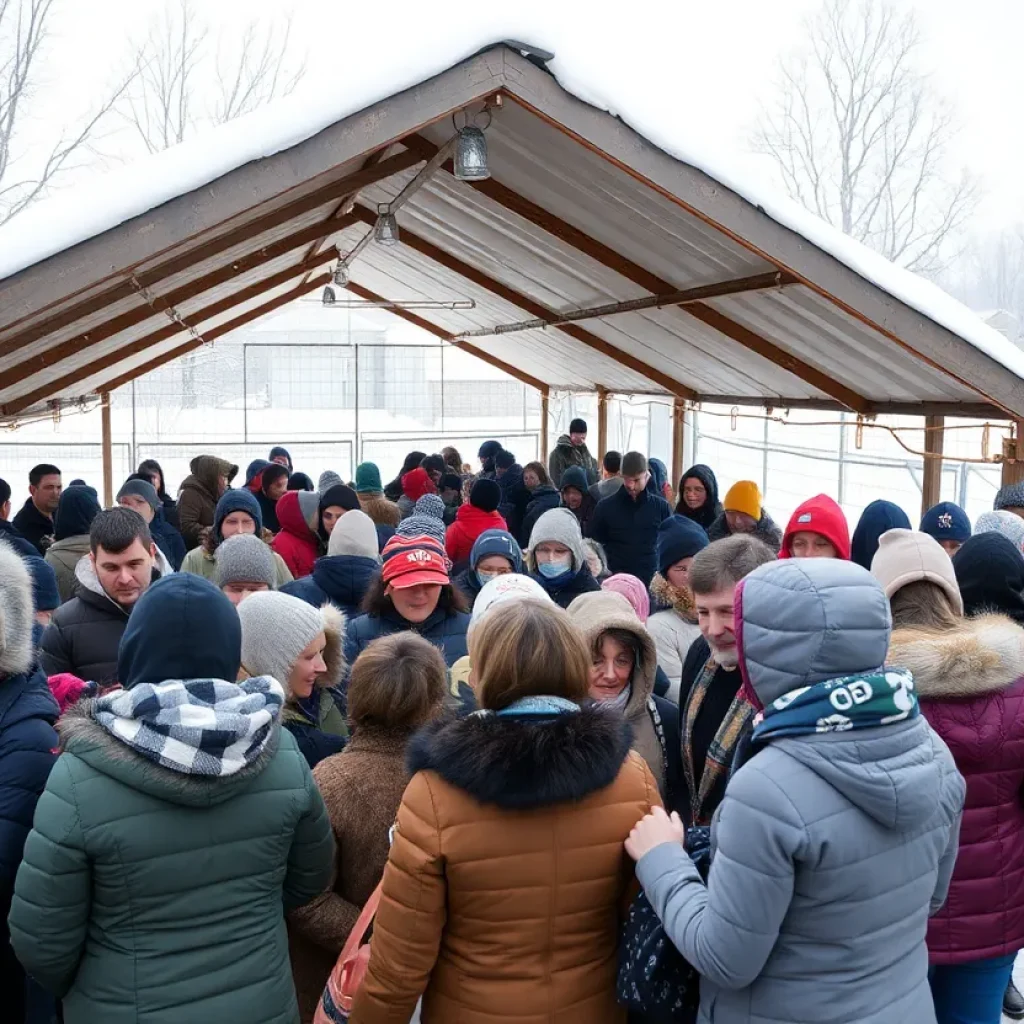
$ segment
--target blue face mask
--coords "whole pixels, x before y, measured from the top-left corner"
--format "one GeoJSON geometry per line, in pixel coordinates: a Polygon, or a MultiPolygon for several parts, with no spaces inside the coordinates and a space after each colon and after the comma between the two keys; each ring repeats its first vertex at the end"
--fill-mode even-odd
{"type": "Polygon", "coordinates": [[[491,581],[498,578],[502,574],[496,573],[488,573],[477,570],[476,573],[477,578],[481,588],[491,581]]]}
{"type": "Polygon", "coordinates": [[[538,572],[546,579],[553,580],[565,574],[571,570],[571,559],[567,559],[538,563],[538,572]]]}

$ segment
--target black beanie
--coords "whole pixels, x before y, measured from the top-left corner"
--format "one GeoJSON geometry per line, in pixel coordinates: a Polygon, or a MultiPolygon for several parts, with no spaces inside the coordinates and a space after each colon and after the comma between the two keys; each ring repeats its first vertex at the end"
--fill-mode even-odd
{"type": "Polygon", "coordinates": [[[470,504],[486,512],[496,512],[501,499],[501,491],[498,483],[491,479],[483,478],[475,481],[470,494],[470,504]]]}
{"type": "Polygon", "coordinates": [[[420,467],[424,469],[429,473],[437,472],[443,475],[449,468],[444,461],[443,457],[438,454],[433,454],[425,457],[420,463],[420,467]]]}
{"type": "Polygon", "coordinates": [[[581,418],[574,418],[571,422],[569,428],[569,434],[578,433],[586,434],[588,431],[586,422],[581,418]]]}
{"type": "Polygon", "coordinates": [[[506,469],[511,468],[515,463],[515,458],[514,454],[506,450],[502,449],[494,458],[496,468],[506,469]]]}
{"type": "Polygon", "coordinates": [[[344,484],[336,484],[323,493],[320,498],[319,506],[321,510],[334,506],[340,507],[347,511],[361,510],[357,494],[352,488],[344,484]]]}

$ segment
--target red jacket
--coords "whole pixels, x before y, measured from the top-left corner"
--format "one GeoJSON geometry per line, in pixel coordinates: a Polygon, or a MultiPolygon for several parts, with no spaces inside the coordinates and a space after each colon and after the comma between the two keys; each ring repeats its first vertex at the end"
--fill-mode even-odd
{"type": "Polygon", "coordinates": [[[507,530],[506,520],[496,511],[486,512],[470,504],[459,506],[455,522],[448,527],[446,534],[446,551],[453,564],[468,561],[474,544],[480,534],[490,529],[507,530]]]}
{"type": "Polygon", "coordinates": [[[804,502],[794,512],[786,528],[779,557],[784,558],[792,557],[790,546],[793,536],[801,532],[814,532],[824,537],[834,546],[840,559],[849,560],[851,556],[851,545],[849,528],[845,515],[839,505],[827,495],[821,494],[804,502]]]}
{"type": "Polygon", "coordinates": [[[281,530],[275,537],[271,545],[273,550],[280,555],[296,580],[311,574],[318,555],[318,539],[307,523],[300,509],[298,499],[299,491],[288,491],[277,501],[276,512],[281,530]]]}
{"type": "Polygon", "coordinates": [[[940,633],[898,628],[893,634],[887,663],[911,670],[925,719],[947,744],[967,787],[956,863],[945,905],[931,918],[926,936],[931,964],[957,964],[1007,955],[1024,947],[1024,629],[999,614],[963,620],[959,628],[940,633]]]}

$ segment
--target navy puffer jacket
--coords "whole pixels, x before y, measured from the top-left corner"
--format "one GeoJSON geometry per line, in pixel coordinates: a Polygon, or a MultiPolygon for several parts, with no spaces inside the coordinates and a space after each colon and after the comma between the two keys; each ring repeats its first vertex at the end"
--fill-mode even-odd
{"type": "Polygon", "coordinates": [[[448,667],[468,654],[466,634],[469,626],[470,614],[439,607],[424,622],[413,625],[392,609],[381,615],[364,614],[349,622],[345,640],[345,660],[350,667],[369,643],[379,637],[391,635],[403,631],[413,631],[439,648],[448,667]]]}
{"type": "Polygon", "coordinates": [[[320,557],[316,562],[312,574],[294,581],[281,588],[282,592],[298,598],[318,608],[328,601],[340,609],[350,621],[360,615],[360,607],[367,591],[380,569],[380,565],[375,559],[351,555],[320,557]]]}

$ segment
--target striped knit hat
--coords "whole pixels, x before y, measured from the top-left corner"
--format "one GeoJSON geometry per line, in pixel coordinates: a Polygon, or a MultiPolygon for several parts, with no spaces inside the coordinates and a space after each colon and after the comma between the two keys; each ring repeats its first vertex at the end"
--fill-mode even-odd
{"type": "Polygon", "coordinates": [[[417,500],[414,507],[414,512],[400,523],[396,532],[398,536],[406,538],[425,536],[432,538],[444,549],[446,536],[446,528],[443,521],[445,506],[440,496],[436,494],[426,494],[417,500]]]}
{"type": "Polygon", "coordinates": [[[448,585],[450,581],[444,546],[429,536],[404,537],[396,535],[385,546],[382,553],[383,562],[382,582],[400,590],[422,584],[433,584],[448,585]]]}

